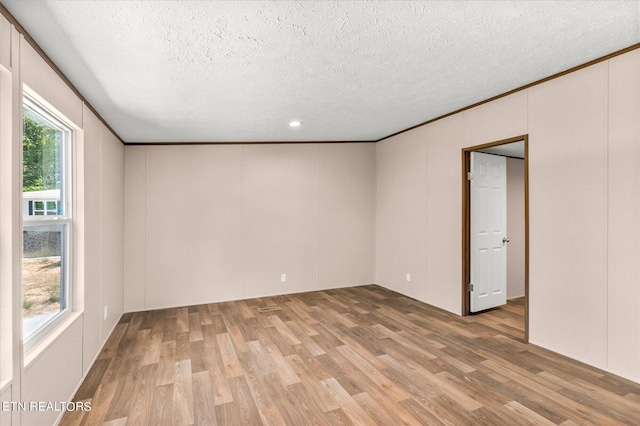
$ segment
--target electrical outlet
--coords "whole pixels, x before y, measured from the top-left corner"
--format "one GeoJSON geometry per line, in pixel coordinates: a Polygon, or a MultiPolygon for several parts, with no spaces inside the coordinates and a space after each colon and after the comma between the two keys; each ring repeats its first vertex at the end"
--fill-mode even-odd
{"type": "Polygon", "coordinates": [[[281,283],[283,283],[287,281],[287,278],[286,274],[281,274],[281,283]]]}
{"type": "Polygon", "coordinates": [[[104,309],[103,319],[106,320],[108,315],[108,306],[105,306],[104,309]]]}
{"type": "Polygon", "coordinates": [[[411,281],[411,275],[410,273],[406,273],[406,281],[409,282],[411,281]]]}

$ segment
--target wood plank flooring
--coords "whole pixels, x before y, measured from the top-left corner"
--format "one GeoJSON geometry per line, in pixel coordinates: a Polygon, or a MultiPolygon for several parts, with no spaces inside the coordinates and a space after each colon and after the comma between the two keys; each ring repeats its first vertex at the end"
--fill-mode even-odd
{"type": "Polygon", "coordinates": [[[123,316],[73,400],[92,402],[92,411],[67,413],[61,425],[343,425],[505,425],[528,424],[589,425],[640,424],[640,385],[522,342],[523,306],[522,299],[479,315],[462,318],[375,285],[350,288],[127,314],[123,316]],[[258,309],[277,304],[282,310],[261,313],[258,309]]]}

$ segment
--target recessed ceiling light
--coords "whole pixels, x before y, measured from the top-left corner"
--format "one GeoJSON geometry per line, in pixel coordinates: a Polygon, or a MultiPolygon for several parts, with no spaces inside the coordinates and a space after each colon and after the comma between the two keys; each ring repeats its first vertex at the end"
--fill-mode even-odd
{"type": "Polygon", "coordinates": [[[297,121],[293,121],[289,123],[289,126],[292,127],[297,127],[301,125],[301,122],[297,121]]]}

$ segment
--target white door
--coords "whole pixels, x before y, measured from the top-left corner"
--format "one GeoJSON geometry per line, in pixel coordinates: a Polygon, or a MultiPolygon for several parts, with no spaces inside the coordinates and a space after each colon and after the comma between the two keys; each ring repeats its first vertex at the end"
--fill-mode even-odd
{"type": "Polygon", "coordinates": [[[476,152],[471,152],[470,199],[470,232],[471,266],[470,275],[471,279],[470,306],[471,313],[506,304],[506,248],[508,241],[506,231],[506,157],[476,152]]]}

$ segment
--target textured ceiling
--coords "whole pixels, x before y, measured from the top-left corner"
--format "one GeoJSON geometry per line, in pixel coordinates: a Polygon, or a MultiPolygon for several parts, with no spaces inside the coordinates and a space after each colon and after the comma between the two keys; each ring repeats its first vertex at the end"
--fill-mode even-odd
{"type": "Polygon", "coordinates": [[[50,1],[0,0],[125,142],[178,141],[277,141],[374,140],[640,42],[640,1],[283,1],[50,1]],[[304,124],[292,129],[287,123],[295,119],[304,124]]]}
{"type": "Polygon", "coordinates": [[[524,159],[524,141],[515,142],[491,147],[478,150],[480,152],[499,155],[511,157],[524,159]]]}

